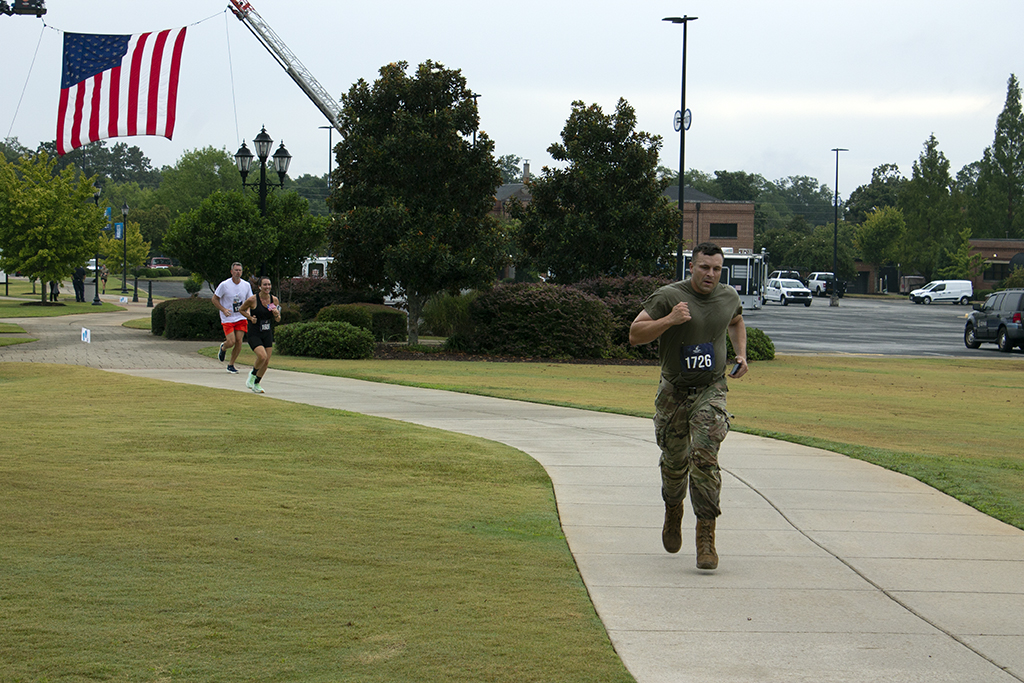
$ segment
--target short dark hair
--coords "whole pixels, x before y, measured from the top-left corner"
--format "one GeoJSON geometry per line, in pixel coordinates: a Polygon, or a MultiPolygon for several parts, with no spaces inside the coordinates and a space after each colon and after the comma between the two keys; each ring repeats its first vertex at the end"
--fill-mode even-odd
{"type": "Polygon", "coordinates": [[[720,255],[724,255],[723,249],[716,244],[711,242],[704,242],[697,245],[693,250],[693,256],[695,257],[698,253],[709,256],[720,255]]]}

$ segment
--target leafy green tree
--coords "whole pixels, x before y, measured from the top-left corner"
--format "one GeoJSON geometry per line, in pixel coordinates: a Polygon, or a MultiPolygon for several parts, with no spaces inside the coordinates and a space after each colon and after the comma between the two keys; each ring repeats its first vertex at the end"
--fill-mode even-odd
{"type": "Polygon", "coordinates": [[[226,150],[207,147],[185,152],[174,166],[162,168],[162,180],[154,195],[154,202],[168,207],[173,222],[178,216],[198,207],[202,201],[218,190],[225,191],[238,190],[242,188],[241,179],[233,158],[226,150]]]}
{"type": "Polygon", "coordinates": [[[948,265],[939,270],[939,275],[944,278],[953,279],[971,279],[976,275],[984,270],[986,263],[984,255],[971,253],[972,247],[970,243],[971,233],[970,228],[965,227],[959,231],[956,248],[951,250],[947,250],[948,265]]]}
{"type": "Polygon", "coordinates": [[[79,175],[72,166],[54,174],[55,162],[44,154],[21,157],[15,164],[0,160],[0,269],[10,272],[20,271],[30,278],[44,281],[61,280],[70,276],[76,267],[85,263],[95,254],[100,230],[104,222],[92,200],[94,179],[79,175]]]}
{"type": "Polygon", "coordinates": [[[272,234],[274,239],[274,246],[265,258],[266,271],[271,277],[277,287],[283,279],[298,275],[301,271],[302,261],[313,253],[322,252],[326,242],[327,230],[330,220],[327,216],[311,215],[309,202],[294,192],[276,192],[268,195],[267,216],[263,222],[264,230],[272,234]]]}
{"type": "Polygon", "coordinates": [[[906,180],[901,174],[896,164],[883,164],[873,169],[871,180],[868,184],[862,185],[851,192],[845,206],[845,218],[849,223],[860,224],[865,222],[873,210],[888,207],[895,207],[898,202],[899,194],[906,180]]]}
{"type": "Polygon", "coordinates": [[[894,206],[882,206],[872,210],[862,224],[857,233],[856,244],[865,261],[878,266],[901,262],[902,251],[906,230],[906,225],[902,212],[894,206]]]}
{"type": "Polygon", "coordinates": [[[405,61],[383,66],[373,86],[361,79],[342,98],[342,141],[336,146],[337,168],[330,206],[338,213],[330,231],[335,273],[356,284],[387,292],[403,292],[408,308],[409,342],[418,342],[418,326],[424,303],[432,294],[482,286],[493,282],[508,259],[508,247],[497,221],[488,215],[502,175],[493,157],[494,144],[484,132],[477,132],[479,118],[476,103],[462,73],[427,60],[410,77],[405,61]]]}
{"type": "Polygon", "coordinates": [[[128,220],[126,230],[127,244],[115,236],[112,232],[101,236],[99,252],[102,258],[105,258],[108,269],[115,274],[131,273],[144,265],[150,253],[151,244],[144,240],[138,222],[128,220]]]}
{"type": "MultiPolygon", "coordinates": [[[[779,213],[803,216],[809,224],[816,226],[834,222],[835,209],[833,202],[833,192],[828,186],[809,176],[791,176],[768,184],[758,196],[758,200],[763,202],[770,201],[785,208],[779,213]]],[[[843,218],[843,207],[840,203],[840,218],[843,218]]]]}
{"type": "Polygon", "coordinates": [[[990,183],[995,222],[991,225],[992,237],[1024,237],[1024,211],[1021,206],[1024,201],[1024,110],[1022,106],[1020,85],[1012,73],[1008,79],[1006,99],[1004,107],[997,119],[993,144],[985,150],[979,181],[990,183]]]}
{"type": "Polygon", "coordinates": [[[229,192],[217,191],[201,201],[198,207],[185,213],[178,218],[164,237],[163,245],[166,252],[179,260],[182,266],[193,272],[201,274],[204,280],[213,285],[228,277],[231,263],[237,261],[242,263],[248,273],[255,273],[273,251],[276,244],[276,235],[266,228],[255,203],[240,191],[229,192]]]}
{"type": "Polygon", "coordinates": [[[98,176],[99,184],[116,183],[135,183],[140,186],[152,189],[160,184],[160,172],[153,168],[150,161],[138,147],[117,142],[108,148],[106,140],[98,140],[82,146],[58,158],[55,141],[45,142],[39,145],[39,151],[45,152],[52,158],[57,159],[57,168],[62,169],[68,166],[75,166],[85,174],[98,176]]]}
{"type": "Polygon", "coordinates": [[[663,269],[663,263],[671,263],[679,213],[663,195],[665,181],[658,178],[657,167],[661,138],[636,130],[635,110],[621,98],[614,114],[606,115],[599,106],[576,101],[561,135],[562,143],[552,144],[547,150],[555,160],[568,164],[564,169],[543,168],[543,174],[531,186],[532,203],[514,215],[522,220],[522,238],[525,251],[541,268],[549,270],[558,283],[569,283],[604,275],[651,274],[663,269]]]}
{"type": "Polygon", "coordinates": [[[900,193],[899,206],[903,213],[907,227],[905,243],[903,247],[905,270],[920,273],[926,280],[931,280],[945,262],[947,249],[952,248],[957,231],[957,215],[951,196],[950,163],[938,147],[938,142],[933,133],[926,142],[919,158],[914,164],[912,176],[900,193]]]}
{"type": "Polygon", "coordinates": [[[516,183],[522,183],[523,177],[522,158],[516,155],[511,154],[507,154],[497,158],[497,164],[500,170],[502,177],[503,184],[516,183]]]}
{"type": "Polygon", "coordinates": [[[325,174],[321,176],[314,176],[307,173],[292,180],[286,181],[285,188],[294,192],[308,202],[309,213],[318,216],[326,216],[331,213],[327,205],[329,193],[328,176],[325,174]]]}
{"type": "Polygon", "coordinates": [[[708,193],[719,199],[727,201],[755,201],[767,185],[763,176],[737,171],[733,172],[721,170],[715,172],[714,191],[708,193]]]}
{"type": "Polygon", "coordinates": [[[9,137],[0,142],[0,151],[4,160],[10,163],[14,163],[21,157],[32,153],[32,150],[26,147],[19,142],[17,137],[9,137]]]}

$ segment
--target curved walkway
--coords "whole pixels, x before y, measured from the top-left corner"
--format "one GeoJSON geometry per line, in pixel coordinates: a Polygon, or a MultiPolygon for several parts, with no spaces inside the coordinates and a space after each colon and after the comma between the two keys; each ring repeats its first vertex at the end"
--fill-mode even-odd
{"type": "MultiPolygon", "coordinates": [[[[1024,682],[1024,532],[990,518],[910,478],[829,452],[732,432],[722,447],[724,513],[718,523],[719,570],[705,573],[694,568],[691,511],[684,517],[684,550],[673,556],[661,550],[658,456],[650,420],[497,399],[274,370],[266,385],[269,397],[390,418],[491,439],[521,449],[539,461],[551,477],[566,538],[594,604],[622,660],[639,683],[706,681],[745,683],[845,681],[1024,682]]],[[[81,364],[165,380],[245,392],[243,375],[228,375],[221,364],[193,352],[206,343],[167,342],[118,326],[125,319],[147,314],[144,308],[126,313],[15,321],[42,341],[0,348],[0,360],[81,364]],[[91,326],[93,344],[81,343],[81,326],[91,326]]]]}

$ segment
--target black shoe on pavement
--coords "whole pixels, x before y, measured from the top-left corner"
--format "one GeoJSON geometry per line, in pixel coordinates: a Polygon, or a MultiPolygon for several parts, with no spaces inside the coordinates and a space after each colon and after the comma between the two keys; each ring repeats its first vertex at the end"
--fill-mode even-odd
{"type": "Polygon", "coordinates": [[[219,362],[224,362],[226,356],[226,352],[223,343],[221,343],[218,354],[218,358],[219,362]]]}
{"type": "Polygon", "coordinates": [[[238,370],[232,365],[228,365],[226,369],[228,373],[237,374],[238,374],[238,370]]]}

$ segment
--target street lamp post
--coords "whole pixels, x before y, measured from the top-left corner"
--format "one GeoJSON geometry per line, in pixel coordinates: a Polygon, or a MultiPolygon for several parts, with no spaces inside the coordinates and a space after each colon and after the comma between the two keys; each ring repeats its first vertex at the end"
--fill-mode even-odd
{"type": "Polygon", "coordinates": [[[682,24],[683,28],[681,99],[681,106],[677,117],[680,135],[679,174],[679,188],[678,205],[680,213],[680,224],[677,248],[676,271],[676,280],[683,280],[683,256],[684,226],[685,222],[684,209],[685,139],[685,133],[689,126],[689,114],[686,108],[686,66],[687,44],[687,26],[690,21],[697,20],[697,17],[684,16],[682,17],[667,17],[662,20],[676,24],[682,24]]]}
{"type": "Polygon", "coordinates": [[[830,307],[838,307],[838,282],[837,259],[838,227],[838,211],[839,193],[838,189],[839,167],[839,153],[850,150],[843,148],[834,148],[832,149],[836,154],[836,168],[834,206],[835,206],[834,221],[833,267],[832,292],[830,300],[830,307]]]}
{"type": "Polygon", "coordinates": [[[121,294],[128,295],[127,284],[127,238],[128,228],[127,217],[129,210],[128,204],[124,203],[121,210],[123,218],[122,236],[123,248],[123,273],[121,294]]]}
{"type": "MultiPolygon", "coordinates": [[[[94,298],[91,305],[97,306],[102,305],[99,294],[100,286],[99,287],[100,275],[99,253],[97,249],[94,265],[94,298]]],[[[93,197],[94,203],[98,210],[98,204],[101,194],[101,187],[96,187],[93,197]]]]}
{"type": "Polygon", "coordinates": [[[319,129],[328,129],[329,145],[329,160],[327,182],[328,193],[330,193],[331,187],[332,164],[333,158],[333,148],[332,139],[334,127],[332,126],[320,126],[319,129]]]}
{"type": "MultiPolygon", "coordinates": [[[[270,150],[274,142],[263,126],[260,133],[253,140],[256,151],[255,157],[244,142],[235,155],[236,165],[242,178],[243,186],[256,188],[258,192],[261,215],[266,218],[267,208],[268,181],[266,176],[267,160],[270,156],[270,150]],[[251,168],[253,159],[258,157],[260,164],[260,179],[258,183],[247,183],[246,180],[251,168]]],[[[278,175],[279,179],[277,186],[282,187],[292,158],[282,142],[273,155],[274,168],[278,175]]]]}

